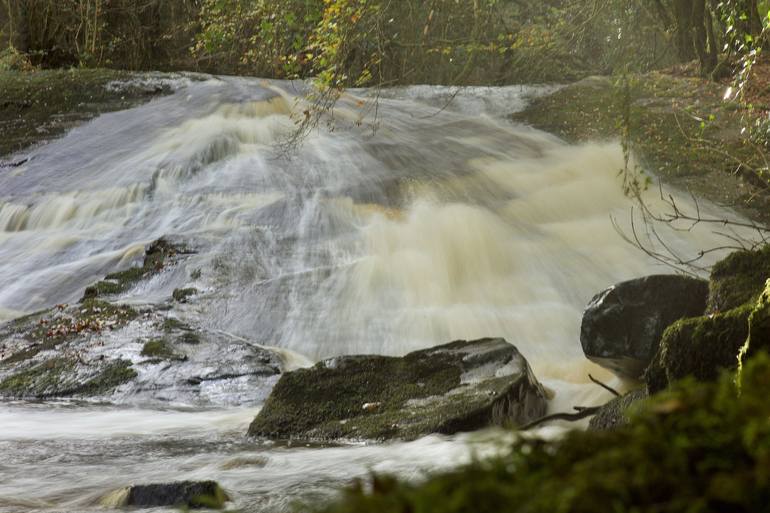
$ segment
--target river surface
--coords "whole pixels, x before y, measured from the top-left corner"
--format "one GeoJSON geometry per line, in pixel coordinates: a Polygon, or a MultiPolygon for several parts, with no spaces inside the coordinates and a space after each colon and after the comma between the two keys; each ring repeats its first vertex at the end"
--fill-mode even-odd
{"type": "MultiPolygon", "coordinates": [[[[302,85],[241,78],[190,77],[173,80],[174,93],[130,110],[104,115],[33,151],[27,165],[0,173],[0,321],[56,304],[77,302],[85,287],[110,272],[137,263],[147,243],[169,234],[190,242],[199,251],[172,272],[159,275],[119,298],[137,304],[164,301],[176,287],[193,286],[203,292],[180,313],[203,327],[283,350],[305,363],[340,354],[401,354],[457,339],[502,336],[519,348],[543,383],[555,392],[551,411],[604,402],[607,393],[587,382],[588,371],[619,387],[623,385],[584,360],[579,343],[580,314],[591,296],[612,283],[646,274],[671,272],[622,240],[609,219],[628,227],[631,203],[621,192],[622,151],[616,142],[570,146],[547,134],[509,121],[506,117],[549,88],[518,87],[454,89],[422,86],[381,91],[375,110],[373,91],[353,90],[340,99],[331,129],[325,121],[291,152],[282,147],[305,107],[298,98],[302,85]]],[[[5,402],[0,407],[0,512],[39,511],[73,512],[110,510],[110,492],[131,484],[187,479],[217,479],[233,497],[232,507],[247,512],[288,511],[295,500],[312,501],[373,470],[417,479],[427,471],[450,467],[496,450],[510,436],[493,431],[447,437],[431,436],[409,443],[331,447],[291,447],[256,442],[243,436],[258,407],[195,409],[173,401],[166,409],[139,405],[62,402],[5,402]]],[[[708,229],[678,231],[661,228],[670,248],[685,255],[722,244],[708,229]]],[[[718,211],[704,202],[702,211],[718,211]]]]}

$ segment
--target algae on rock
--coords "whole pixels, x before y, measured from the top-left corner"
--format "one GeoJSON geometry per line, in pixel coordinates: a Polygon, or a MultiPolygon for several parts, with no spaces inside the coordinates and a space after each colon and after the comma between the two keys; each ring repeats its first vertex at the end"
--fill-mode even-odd
{"type": "Polygon", "coordinates": [[[764,289],[766,280],[770,278],[770,244],[760,249],[752,251],[737,251],[729,255],[714,266],[711,273],[709,296],[709,312],[723,312],[756,300],[764,289]]]}
{"type": "Polygon", "coordinates": [[[337,357],[318,363],[313,367],[283,374],[262,409],[249,428],[249,435],[274,438],[325,441],[344,439],[413,439],[429,433],[451,433],[474,430],[492,425],[523,424],[540,417],[546,412],[545,392],[532,373],[526,361],[516,349],[502,339],[483,339],[474,341],[458,341],[409,354],[401,358],[371,355],[337,357]]]}
{"type": "Polygon", "coordinates": [[[645,373],[645,380],[651,394],[660,391],[674,381],[690,376],[703,380],[714,381],[723,369],[735,369],[738,365],[738,354],[748,335],[748,319],[753,307],[748,304],[724,313],[680,320],[669,327],[663,334],[658,352],[645,373]]]}

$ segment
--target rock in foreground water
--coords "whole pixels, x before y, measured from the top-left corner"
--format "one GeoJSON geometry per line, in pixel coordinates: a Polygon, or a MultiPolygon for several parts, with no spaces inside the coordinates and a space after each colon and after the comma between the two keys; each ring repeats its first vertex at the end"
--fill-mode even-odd
{"type": "Polygon", "coordinates": [[[320,362],[313,367],[283,374],[264,406],[249,428],[249,435],[282,439],[292,439],[308,441],[330,441],[344,439],[382,440],[389,439],[413,439],[429,433],[452,433],[474,430],[493,425],[521,425],[542,416],[546,409],[545,392],[533,374],[527,362],[514,346],[499,337],[471,341],[458,341],[397,357],[366,355],[337,357],[320,362]]]}
{"type": "Polygon", "coordinates": [[[583,315],[580,338],[583,350],[587,358],[623,377],[638,379],[656,353],[663,332],[669,325],[682,318],[698,316],[705,312],[708,295],[708,281],[675,275],[653,275],[620,283],[601,292],[592,299],[583,315]]]}
{"type": "Polygon", "coordinates": [[[121,490],[118,494],[120,499],[118,504],[108,504],[112,506],[159,507],[166,506],[184,508],[199,508],[222,509],[229,498],[222,488],[214,481],[182,481],[178,482],[155,484],[137,485],[121,490]]]}

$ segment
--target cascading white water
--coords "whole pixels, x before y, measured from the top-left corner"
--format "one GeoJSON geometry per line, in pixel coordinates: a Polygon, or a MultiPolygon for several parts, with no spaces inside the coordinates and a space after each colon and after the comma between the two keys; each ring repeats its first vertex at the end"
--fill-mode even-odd
{"type": "MultiPolygon", "coordinates": [[[[370,108],[371,92],[351,91],[339,103],[334,131],[315,130],[293,154],[282,153],[276,145],[293,131],[297,84],[234,78],[208,78],[179,84],[176,92],[142,107],[103,116],[36,150],[26,165],[0,173],[0,315],[8,318],[58,303],[76,301],[87,285],[138,260],[145,244],[164,235],[180,236],[200,251],[177,268],[141,284],[120,299],[133,302],[163,302],[176,287],[195,286],[204,293],[181,312],[204,326],[316,359],[350,353],[400,354],[459,338],[504,336],[530,360],[537,376],[555,392],[552,410],[602,402],[606,393],[586,381],[589,371],[613,380],[583,359],[578,339],[581,310],[593,294],[616,281],[656,272],[668,272],[619,238],[609,218],[627,222],[630,203],[621,190],[622,151],[617,143],[568,146],[551,136],[505,120],[541,89],[518,87],[465,89],[446,105],[453,92],[440,86],[388,90],[379,98],[376,132],[356,126],[370,108]]],[[[282,511],[295,496],[311,497],[371,468],[415,475],[415,469],[451,465],[468,459],[468,443],[483,435],[428,439],[388,447],[300,448],[256,447],[242,435],[255,410],[163,411],[90,406],[21,403],[0,406],[0,510],[90,511],[107,492],[139,480],[216,479],[232,491],[244,511],[282,511]]],[[[719,245],[717,235],[699,229],[665,234],[671,247],[683,252],[719,245]]]]}

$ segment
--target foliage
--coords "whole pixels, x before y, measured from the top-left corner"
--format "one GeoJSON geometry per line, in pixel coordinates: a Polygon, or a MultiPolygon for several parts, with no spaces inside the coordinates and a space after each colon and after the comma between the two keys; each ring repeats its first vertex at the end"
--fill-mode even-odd
{"type": "Polygon", "coordinates": [[[741,394],[737,393],[733,374],[724,374],[718,383],[697,383],[687,380],[641,404],[631,415],[631,424],[608,432],[572,432],[554,443],[530,437],[517,442],[509,454],[431,477],[419,484],[404,483],[387,476],[374,476],[369,487],[360,482],[347,490],[340,502],[310,509],[327,513],[360,513],[495,512],[552,512],[592,513],[599,511],[625,512],[688,513],[715,511],[748,512],[764,511],[770,498],[770,409],[765,392],[770,384],[770,358],[763,354],[750,361],[741,376],[741,394]]]}

